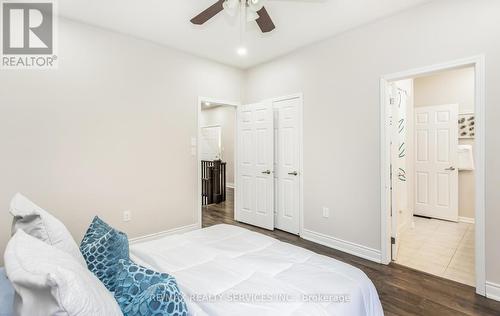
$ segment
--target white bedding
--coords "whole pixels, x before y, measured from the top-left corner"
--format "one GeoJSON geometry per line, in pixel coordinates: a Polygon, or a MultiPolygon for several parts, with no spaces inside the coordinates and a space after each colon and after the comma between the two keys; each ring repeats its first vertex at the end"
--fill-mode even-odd
{"type": "Polygon", "coordinates": [[[383,315],[383,311],[374,285],[362,271],[350,265],[245,229],[230,225],[218,225],[182,234],[169,236],[156,240],[130,245],[131,258],[137,263],[158,271],[170,273],[175,277],[184,294],[192,315],[262,316],[273,315],[337,315],[360,316],[383,315]]]}

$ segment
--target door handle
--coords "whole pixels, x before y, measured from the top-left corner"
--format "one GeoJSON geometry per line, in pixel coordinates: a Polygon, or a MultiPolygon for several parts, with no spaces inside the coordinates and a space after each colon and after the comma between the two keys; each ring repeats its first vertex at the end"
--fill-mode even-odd
{"type": "Polygon", "coordinates": [[[298,174],[298,172],[296,171],[292,171],[294,172],[289,172],[288,175],[290,175],[297,176],[298,174]]]}
{"type": "Polygon", "coordinates": [[[452,166],[449,166],[451,167],[444,169],[448,171],[452,171],[456,170],[456,168],[452,166]]]}
{"type": "Polygon", "coordinates": [[[271,171],[270,170],[265,170],[267,171],[262,171],[262,174],[269,174],[267,175],[271,174],[271,171]]]}

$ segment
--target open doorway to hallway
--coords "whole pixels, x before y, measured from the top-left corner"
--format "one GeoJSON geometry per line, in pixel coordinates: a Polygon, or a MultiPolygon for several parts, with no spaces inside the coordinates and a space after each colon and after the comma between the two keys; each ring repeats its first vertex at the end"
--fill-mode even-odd
{"type": "Polygon", "coordinates": [[[475,119],[475,76],[474,67],[464,67],[457,69],[445,70],[427,75],[391,82],[387,89],[390,107],[391,143],[390,150],[391,172],[391,196],[393,220],[392,227],[393,233],[392,260],[396,263],[475,287],[475,196],[474,151],[476,130],[475,119]]]}
{"type": "Polygon", "coordinates": [[[222,210],[234,218],[235,161],[236,127],[236,106],[227,104],[207,101],[200,102],[199,123],[199,151],[201,174],[201,210],[204,216],[208,213],[216,215],[222,210]]]}

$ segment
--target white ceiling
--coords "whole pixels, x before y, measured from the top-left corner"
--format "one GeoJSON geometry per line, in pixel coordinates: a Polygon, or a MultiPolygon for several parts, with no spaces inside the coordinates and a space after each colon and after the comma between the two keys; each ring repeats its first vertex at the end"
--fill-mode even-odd
{"type": "Polygon", "coordinates": [[[226,64],[242,68],[248,68],[272,59],[314,42],[426,2],[432,0],[267,0],[266,7],[277,27],[272,33],[262,34],[255,23],[245,23],[246,29],[243,33],[243,44],[248,50],[247,56],[241,57],[235,52],[240,45],[240,25],[238,16],[232,17],[222,12],[202,26],[194,26],[188,21],[217,0],[65,0],[58,2],[59,14],[64,17],[113,30],[145,39],[226,64]]]}

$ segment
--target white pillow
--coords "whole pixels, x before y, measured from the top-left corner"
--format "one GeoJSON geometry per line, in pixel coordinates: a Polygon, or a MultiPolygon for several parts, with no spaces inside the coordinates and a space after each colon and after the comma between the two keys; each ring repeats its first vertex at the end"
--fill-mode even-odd
{"type": "Polygon", "coordinates": [[[10,208],[10,213],[14,218],[12,226],[12,236],[17,230],[22,229],[28,234],[59,249],[68,253],[77,259],[83,266],[87,266],[85,261],[77,245],[66,227],[56,218],[38,206],[18,192],[11,201],[10,208]]]}
{"type": "Polygon", "coordinates": [[[25,316],[45,316],[50,315],[63,316],[109,316],[122,315],[119,307],[113,296],[95,276],[70,255],[27,234],[23,230],[18,230],[8,243],[4,258],[7,276],[12,283],[16,293],[14,308],[16,315],[25,316]]]}

